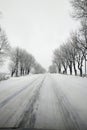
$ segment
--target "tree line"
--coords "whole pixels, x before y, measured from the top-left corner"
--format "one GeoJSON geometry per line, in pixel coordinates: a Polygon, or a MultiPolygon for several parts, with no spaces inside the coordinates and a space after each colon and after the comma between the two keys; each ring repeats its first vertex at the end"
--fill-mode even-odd
{"type": "Polygon", "coordinates": [[[9,58],[10,62],[9,65],[9,69],[12,77],[13,76],[17,76],[15,77],[19,76],[28,75],[32,69],[33,74],[34,73],[45,73],[46,70],[35,60],[34,56],[33,56],[25,50],[18,47],[12,48],[9,43],[8,38],[4,30],[0,27],[0,65],[2,66],[4,63],[5,59],[9,58]]]}
{"type": "Polygon", "coordinates": [[[85,76],[86,74],[87,69],[86,71],[87,63],[86,65],[87,57],[87,0],[71,0],[71,4],[73,9],[72,17],[75,19],[80,21],[80,26],[78,30],[74,32],[72,32],[70,33],[70,37],[61,45],[60,46],[60,47],[54,50],[53,55],[53,59],[52,64],[49,68],[49,71],[56,72],[54,71],[59,71],[57,72],[67,74],[67,70],[69,67],[70,75],[72,75],[72,69],[74,69],[74,72],[76,76],[77,74],[77,69],[79,70],[80,76],[83,76],[83,69],[84,67],[82,66],[85,66],[85,76]]]}
{"type": "Polygon", "coordinates": [[[40,64],[36,62],[35,58],[25,50],[17,47],[14,49],[12,49],[11,55],[10,59],[11,59],[10,67],[11,75],[12,77],[15,73],[16,76],[21,75],[21,76],[26,75],[28,75],[30,73],[31,69],[34,69],[34,72],[32,73],[44,73],[45,71],[45,70],[40,64]]]}

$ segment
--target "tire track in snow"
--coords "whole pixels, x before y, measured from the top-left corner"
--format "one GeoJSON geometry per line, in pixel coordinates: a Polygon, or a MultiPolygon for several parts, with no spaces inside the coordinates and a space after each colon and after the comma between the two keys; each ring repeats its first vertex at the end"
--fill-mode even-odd
{"type": "Polygon", "coordinates": [[[76,112],[66,96],[63,92],[59,86],[58,89],[56,85],[54,85],[54,89],[53,87],[56,96],[58,100],[57,99],[58,106],[60,110],[64,125],[65,125],[65,130],[87,130],[87,127],[80,118],[78,114],[76,112]]]}
{"type": "MultiPolygon", "coordinates": [[[[12,108],[10,108],[10,106],[14,106],[11,112],[12,113],[7,114],[6,112],[4,116],[4,114],[2,114],[2,118],[0,118],[2,121],[0,122],[0,126],[5,127],[11,127],[18,128],[17,125],[16,126],[14,125],[19,123],[23,116],[23,114],[26,109],[29,102],[29,100],[30,102],[32,98],[34,94],[34,93],[37,88],[35,85],[38,83],[38,84],[42,81],[43,77],[39,76],[41,77],[36,78],[38,79],[34,81],[36,82],[32,82],[34,83],[30,85],[32,86],[29,86],[29,88],[21,93],[21,94],[14,98],[13,99],[10,103],[9,101],[8,103],[4,108],[0,109],[6,111],[8,110],[6,109],[12,109],[12,108]],[[18,108],[15,108],[15,107],[16,104],[15,104],[17,100],[18,98],[19,100],[23,95],[24,93],[28,94],[26,95],[27,97],[29,93],[30,96],[27,98],[23,98],[23,100],[21,101],[25,102],[19,107],[18,105],[18,108]],[[15,105],[14,105],[13,105],[13,101],[14,103],[15,105]],[[17,97],[20,96],[21,96],[21,97],[17,97]],[[23,105],[23,110],[22,108],[23,105]],[[2,119],[3,117],[3,121],[2,119]],[[6,119],[5,117],[6,116],[6,119]]],[[[17,101],[20,103],[20,100],[17,101]]]]}
{"type": "MultiPolygon", "coordinates": [[[[36,120],[35,107],[36,102],[39,97],[39,93],[40,89],[42,86],[45,79],[45,77],[44,77],[40,84],[37,86],[36,85],[37,88],[33,96],[29,102],[29,103],[26,108],[28,109],[23,113],[23,116],[20,122],[19,123],[19,124],[14,125],[19,128],[34,128],[35,122],[36,120]]],[[[37,107],[36,110],[38,109],[37,107]]]]}
{"type": "Polygon", "coordinates": [[[0,109],[4,107],[7,103],[17,96],[31,85],[35,83],[35,81],[39,78],[37,78],[35,79],[29,83],[29,84],[25,86],[21,89],[13,94],[7,97],[4,101],[0,102],[0,109]]]}

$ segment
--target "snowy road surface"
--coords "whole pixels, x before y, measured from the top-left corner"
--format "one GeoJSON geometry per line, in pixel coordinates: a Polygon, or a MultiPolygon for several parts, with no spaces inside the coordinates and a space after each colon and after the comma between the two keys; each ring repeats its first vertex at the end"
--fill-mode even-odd
{"type": "Polygon", "coordinates": [[[33,75],[22,77],[14,78],[8,79],[10,80],[0,82],[0,128],[3,127],[11,127],[30,128],[38,128],[47,129],[68,130],[87,130],[87,78],[83,78],[79,77],[62,75],[56,74],[42,74],[37,75],[33,75]]]}

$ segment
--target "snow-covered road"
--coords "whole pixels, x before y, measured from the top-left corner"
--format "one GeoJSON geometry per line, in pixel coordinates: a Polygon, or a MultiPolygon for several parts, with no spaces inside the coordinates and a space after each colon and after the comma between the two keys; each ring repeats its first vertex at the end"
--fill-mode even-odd
{"type": "Polygon", "coordinates": [[[33,75],[22,77],[14,78],[8,79],[10,80],[0,82],[0,128],[3,127],[11,127],[30,128],[37,128],[48,129],[69,130],[87,130],[87,78],[84,78],[66,75],[52,74],[40,74],[38,75],[33,75]]]}

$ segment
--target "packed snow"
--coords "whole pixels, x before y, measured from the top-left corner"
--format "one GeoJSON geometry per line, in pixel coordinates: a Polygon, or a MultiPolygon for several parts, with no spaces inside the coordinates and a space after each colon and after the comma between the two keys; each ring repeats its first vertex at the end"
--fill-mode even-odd
{"type": "Polygon", "coordinates": [[[82,78],[77,76],[73,76],[57,74],[52,74],[46,73],[48,74],[42,74],[25,76],[23,77],[11,78],[5,81],[1,81],[0,84],[0,127],[10,127],[31,128],[50,129],[61,130],[78,130],[82,129],[87,130],[87,82],[87,78],[82,78]]]}

